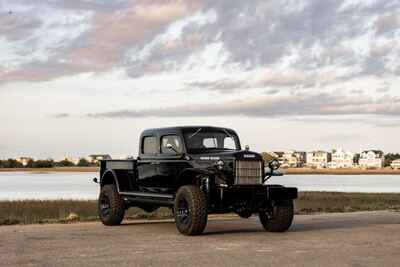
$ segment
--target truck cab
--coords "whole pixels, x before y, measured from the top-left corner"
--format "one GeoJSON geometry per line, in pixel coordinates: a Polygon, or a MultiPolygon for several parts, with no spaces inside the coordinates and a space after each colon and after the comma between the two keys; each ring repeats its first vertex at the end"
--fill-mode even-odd
{"type": "Polygon", "coordinates": [[[131,207],[140,207],[146,211],[151,212],[162,206],[170,207],[173,212],[178,230],[183,234],[194,235],[202,233],[206,227],[208,213],[225,213],[234,212],[243,218],[248,218],[254,214],[258,214],[261,222],[265,229],[269,231],[286,231],[291,225],[293,218],[293,200],[297,198],[297,189],[285,187],[268,183],[268,178],[276,174],[279,164],[276,160],[264,162],[260,154],[241,147],[240,140],[236,132],[228,128],[205,126],[184,126],[164,128],[149,129],[142,132],[139,142],[139,154],[136,159],[124,160],[109,160],[101,161],[100,172],[99,216],[102,222],[107,225],[115,225],[121,223],[125,210],[131,207]]]}

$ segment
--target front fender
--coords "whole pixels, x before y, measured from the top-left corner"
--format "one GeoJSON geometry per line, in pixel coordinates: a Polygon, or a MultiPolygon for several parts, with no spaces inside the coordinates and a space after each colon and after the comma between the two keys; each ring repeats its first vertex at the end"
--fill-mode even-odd
{"type": "Polygon", "coordinates": [[[188,184],[196,184],[200,181],[197,181],[197,177],[201,175],[212,177],[216,175],[216,171],[208,169],[194,168],[187,168],[180,172],[180,174],[178,176],[178,183],[179,185],[188,184]]]}

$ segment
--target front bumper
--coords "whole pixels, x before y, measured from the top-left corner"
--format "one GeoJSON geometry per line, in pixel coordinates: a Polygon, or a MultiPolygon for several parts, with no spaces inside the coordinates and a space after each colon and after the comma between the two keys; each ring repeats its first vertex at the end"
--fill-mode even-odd
{"type": "Polygon", "coordinates": [[[220,188],[219,194],[215,195],[211,202],[218,205],[214,206],[219,208],[220,211],[234,211],[243,208],[256,212],[267,207],[295,199],[298,197],[298,192],[297,188],[291,187],[285,187],[278,185],[252,185],[240,186],[236,185],[225,188],[220,188]]]}
{"type": "Polygon", "coordinates": [[[266,186],[267,195],[267,199],[272,200],[290,200],[297,199],[298,197],[298,189],[293,187],[270,186],[266,186]]]}
{"type": "Polygon", "coordinates": [[[239,185],[229,187],[224,190],[226,195],[235,196],[239,198],[242,196],[261,196],[262,199],[269,200],[292,200],[298,198],[298,189],[294,187],[285,187],[278,185],[239,185]]]}

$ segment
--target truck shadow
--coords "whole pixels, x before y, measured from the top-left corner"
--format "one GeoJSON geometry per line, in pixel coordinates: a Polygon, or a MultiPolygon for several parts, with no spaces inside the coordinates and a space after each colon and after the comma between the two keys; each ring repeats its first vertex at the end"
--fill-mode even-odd
{"type": "Polygon", "coordinates": [[[149,225],[166,224],[174,224],[174,220],[170,219],[166,219],[164,220],[140,220],[136,221],[132,220],[123,222],[120,226],[126,226],[143,225],[149,225]]]}
{"type": "MultiPolygon", "coordinates": [[[[317,219],[294,221],[293,224],[287,233],[311,232],[315,231],[315,232],[327,230],[353,229],[367,227],[390,225],[400,225],[400,213],[399,216],[382,217],[360,218],[347,218],[333,217],[317,219]]],[[[248,221],[242,220],[227,221],[225,225],[221,220],[220,222],[214,221],[209,224],[204,235],[213,235],[236,234],[266,232],[262,227],[258,220],[254,218],[248,221]]],[[[279,235],[283,233],[275,233],[279,235]]]]}
{"type": "MultiPolygon", "coordinates": [[[[374,217],[376,216],[367,217],[363,216],[359,218],[358,217],[344,218],[340,216],[333,216],[317,218],[303,218],[298,221],[295,219],[292,226],[287,233],[311,232],[315,231],[316,232],[325,230],[346,229],[352,229],[377,226],[390,225],[400,225],[400,213],[399,216],[384,216],[374,217]]],[[[267,233],[262,227],[257,218],[252,218],[248,220],[241,219],[223,220],[210,220],[203,235],[220,235],[239,234],[262,233],[267,233]]],[[[120,225],[122,227],[140,225],[153,225],[162,224],[164,225],[169,224],[174,227],[174,219],[166,219],[164,220],[149,220],[127,221],[120,225]]]]}

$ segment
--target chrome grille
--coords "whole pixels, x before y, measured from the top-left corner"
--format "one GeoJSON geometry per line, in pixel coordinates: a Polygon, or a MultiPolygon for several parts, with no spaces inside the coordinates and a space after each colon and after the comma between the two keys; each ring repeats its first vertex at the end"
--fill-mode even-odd
{"type": "Polygon", "coordinates": [[[262,184],[262,162],[260,161],[236,161],[235,168],[235,184],[247,185],[252,184],[262,184]]]}

